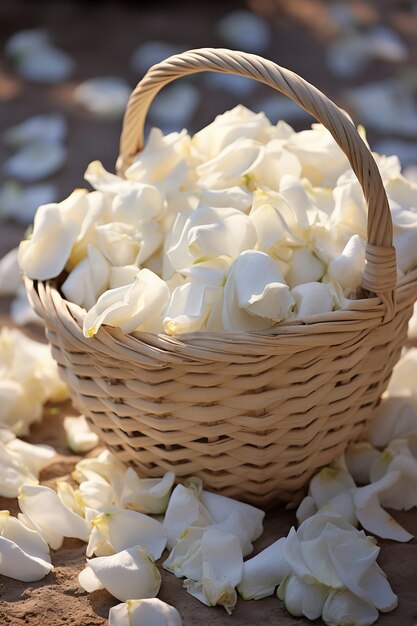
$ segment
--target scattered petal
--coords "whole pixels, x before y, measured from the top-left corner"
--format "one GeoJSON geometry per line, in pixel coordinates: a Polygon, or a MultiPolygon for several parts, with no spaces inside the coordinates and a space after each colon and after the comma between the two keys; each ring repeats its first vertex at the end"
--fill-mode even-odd
{"type": "Polygon", "coordinates": [[[261,17],[252,12],[245,10],[235,10],[225,15],[216,25],[216,30],[219,36],[229,45],[234,48],[260,53],[267,49],[271,40],[271,32],[268,23],[261,17]]]}
{"type": "Polygon", "coordinates": [[[64,418],[63,424],[66,435],[68,446],[72,452],[78,453],[79,452],[86,452],[97,446],[99,442],[98,436],[91,430],[87,421],[83,415],[76,417],[72,417],[68,416],[64,418]]]}
{"type": "Polygon", "coordinates": [[[140,546],[136,546],[127,550],[123,550],[113,555],[87,559],[87,566],[79,576],[79,583],[88,593],[104,587],[112,595],[122,602],[133,599],[151,598],[157,596],[161,583],[161,576],[153,561],[146,550],[140,546]]]}
{"type": "Polygon", "coordinates": [[[243,567],[242,580],[238,586],[238,590],[241,596],[246,600],[254,599],[257,600],[272,595],[275,589],[290,572],[290,568],[283,554],[283,546],[285,542],[285,538],[280,538],[275,542],[254,557],[244,562],[243,567]]]}
{"type": "Polygon", "coordinates": [[[133,600],[129,600],[125,603],[117,605],[111,608],[109,614],[109,626],[143,626],[147,625],[158,626],[182,626],[182,621],[179,613],[174,607],[156,598],[148,598],[150,599],[133,600]]]}
{"type": "Polygon", "coordinates": [[[125,81],[118,77],[109,76],[86,80],[77,87],[74,92],[74,97],[75,101],[96,116],[106,118],[118,118],[122,116],[124,112],[131,92],[131,88],[125,81]]]}

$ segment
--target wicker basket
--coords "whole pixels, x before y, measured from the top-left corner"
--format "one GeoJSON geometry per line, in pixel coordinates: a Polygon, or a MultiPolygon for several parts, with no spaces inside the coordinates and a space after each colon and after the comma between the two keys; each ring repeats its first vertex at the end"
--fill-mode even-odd
{"type": "Polygon", "coordinates": [[[95,337],[87,340],[82,333],[84,310],[62,298],[58,281],[35,282],[25,279],[32,306],[45,320],[48,337],[64,380],[68,383],[75,406],[85,415],[104,443],[124,461],[135,465],[141,475],[156,476],[169,469],[181,477],[199,475],[207,488],[266,507],[278,502],[296,502],[313,472],[339,455],[350,441],[360,437],[386,385],[406,339],[407,325],[417,293],[417,270],[410,273],[397,284],[395,250],[392,246],[392,225],[389,207],[377,166],[353,125],[334,103],[297,75],[255,55],[216,49],[201,49],[174,56],[150,69],[131,96],[125,117],[117,170],[121,174],[143,147],[143,125],[150,103],[162,87],[176,78],[202,71],[217,71],[251,77],[285,94],[326,126],[347,156],[363,190],[368,208],[368,240],[361,298],[351,302],[349,309],[277,326],[265,332],[232,334],[200,332],[176,337],[138,333],[125,336],[117,329],[103,326],[95,337]]]}

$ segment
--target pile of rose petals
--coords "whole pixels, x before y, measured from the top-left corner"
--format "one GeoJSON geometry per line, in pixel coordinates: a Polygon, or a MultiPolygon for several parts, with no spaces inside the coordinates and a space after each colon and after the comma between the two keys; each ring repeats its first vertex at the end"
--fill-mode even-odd
{"type": "MultiPolygon", "coordinates": [[[[61,203],[43,205],[37,210],[32,237],[20,243],[19,260],[23,272],[32,279],[47,280],[65,272],[62,292],[65,298],[85,309],[84,335],[92,338],[103,324],[118,327],[124,332],[142,331],[180,334],[203,330],[234,332],[267,329],[280,322],[303,321],[344,308],[350,298],[355,298],[364,267],[367,214],[363,194],[344,154],[324,127],[315,123],[310,130],[297,133],[283,121],[273,126],[265,115],[237,106],[191,137],[185,130],[164,136],[158,129],[152,129],[146,146],[122,177],[107,172],[99,162],[90,163],[85,176],[95,191],[77,190],[61,203]]],[[[398,158],[375,155],[391,206],[399,278],[417,266],[417,185],[402,176],[398,158]]]]}

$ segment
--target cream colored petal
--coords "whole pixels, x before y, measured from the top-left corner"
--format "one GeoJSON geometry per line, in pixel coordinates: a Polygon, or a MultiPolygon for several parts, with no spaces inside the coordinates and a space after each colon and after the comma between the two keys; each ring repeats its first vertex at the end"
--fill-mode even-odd
{"type": "Polygon", "coordinates": [[[98,479],[94,480],[86,480],[81,483],[79,488],[80,496],[85,506],[96,509],[100,511],[113,505],[116,497],[111,485],[105,480],[97,476],[98,479]]]}
{"type": "Polygon", "coordinates": [[[164,568],[174,574],[179,578],[184,577],[194,580],[201,580],[203,573],[203,567],[201,541],[203,535],[209,527],[198,527],[194,526],[185,529],[182,533],[166,560],[162,564],[164,568]]]}
{"type": "Polygon", "coordinates": [[[356,486],[353,479],[347,471],[334,465],[324,468],[311,479],[309,487],[309,493],[315,502],[316,506],[320,507],[324,505],[333,497],[356,486]]]}
{"type": "Polygon", "coordinates": [[[370,472],[372,464],[379,458],[381,453],[368,442],[358,442],[350,444],[350,445],[345,452],[346,463],[350,473],[357,484],[362,485],[370,483],[370,472]]]}
{"type": "Polygon", "coordinates": [[[296,517],[299,524],[301,524],[305,520],[317,513],[317,507],[312,497],[308,495],[303,498],[296,511],[296,517]]]}
{"type": "MultiPolygon", "coordinates": [[[[7,539],[15,543],[26,553],[31,556],[36,557],[50,564],[49,547],[39,533],[29,528],[16,518],[9,515],[7,517],[4,521],[4,524],[0,534],[7,539]]],[[[0,513],[9,513],[7,511],[0,513]]]]}
{"type": "Polygon", "coordinates": [[[184,580],[184,585],[188,592],[205,604],[212,607],[220,603],[230,615],[238,599],[235,589],[242,577],[243,559],[238,538],[214,529],[207,529],[201,540],[202,562],[203,573],[201,581],[184,580]]]}
{"type": "Polygon", "coordinates": [[[18,248],[14,248],[0,259],[0,296],[11,296],[16,295],[22,283],[22,277],[18,262],[18,248]]]}
{"type": "Polygon", "coordinates": [[[57,453],[51,446],[43,445],[34,445],[17,438],[15,438],[7,444],[7,448],[13,451],[19,455],[26,467],[28,467],[35,475],[39,475],[40,471],[49,464],[51,460],[55,457],[57,453]]]}
{"type": "Polygon", "coordinates": [[[327,284],[318,282],[305,282],[298,285],[291,290],[291,295],[294,299],[295,303],[296,320],[313,315],[325,314],[330,312],[334,309],[335,301],[331,287],[327,284]]]}
{"type": "Polygon", "coordinates": [[[138,274],[133,284],[107,291],[99,298],[96,304],[87,314],[84,320],[83,332],[86,337],[91,337],[95,335],[102,324],[118,327],[126,334],[136,330],[149,330],[160,326],[159,315],[169,296],[169,290],[165,282],[150,270],[142,269],[138,274]]]}
{"type": "Polygon", "coordinates": [[[201,494],[201,501],[209,513],[214,522],[218,524],[226,521],[233,512],[240,513],[243,517],[247,526],[250,530],[250,539],[252,542],[259,538],[263,532],[263,522],[265,515],[264,511],[254,506],[229,497],[208,491],[203,490],[201,494]]]}
{"type": "Polygon", "coordinates": [[[146,550],[139,545],[112,555],[87,560],[87,568],[79,575],[79,583],[89,592],[103,587],[119,600],[124,601],[131,599],[138,599],[155,597],[159,590],[161,582],[160,574],[146,550]],[[91,570],[94,576],[88,571],[91,570]]]}
{"type": "Polygon", "coordinates": [[[324,505],[319,508],[318,512],[327,515],[336,515],[343,518],[353,526],[358,526],[358,521],[356,515],[356,511],[352,493],[346,491],[334,496],[324,505]]]}
{"type": "Polygon", "coordinates": [[[61,546],[64,537],[73,537],[78,538],[84,541],[88,541],[89,530],[89,526],[86,521],[65,507],[53,490],[44,486],[36,486],[26,485],[22,487],[19,496],[19,506],[24,514],[47,542],[53,549],[57,549],[61,546]]]}
{"type": "MultiPolygon", "coordinates": [[[[376,409],[368,430],[368,436],[370,443],[377,447],[381,448],[386,446],[394,439],[402,435],[410,432],[417,431],[417,403],[415,398],[411,395],[390,395],[383,398],[378,408],[376,409]]],[[[401,386],[401,376],[397,384],[399,393],[405,390],[401,386]]]]}
{"type": "Polygon", "coordinates": [[[367,530],[381,537],[398,541],[405,542],[409,541],[413,536],[398,524],[381,506],[379,500],[380,494],[399,482],[401,476],[400,472],[391,471],[375,483],[357,489],[354,493],[354,500],[356,507],[356,514],[361,525],[367,530]]]}
{"type": "Polygon", "coordinates": [[[58,205],[44,205],[38,209],[35,219],[33,233],[31,239],[22,241],[19,248],[19,264],[22,270],[30,279],[46,280],[58,276],[64,268],[79,231],[79,226],[75,223],[65,223],[62,219],[58,205]]]}
{"type": "Polygon", "coordinates": [[[166,535],[162,525],[156,520],[148,516],[138,512],[124,509],[115,508],[104,511],[91,521],[91,525],[97,529],[113,548],[115,552],[134,547],[139,545],[146,549],[154,560],[159,559],[166,545],[166,535]]]}
{"type": "Polygon", "coordinates": [[[109,614],[109,626],[146,626],[147,624],[154,626],[182,626],[182,621],[179,613],[174,607],[156,598],[150,598],[139,600],[129,600],[125,603],[111,608],[109,614]]]}
{"type": "Polygon", "coordinates": [[[242,184],[246,174],[255,168],[257,164],[261,162],[265,152],[264,146],[251,139],[241,137],[233,143],[226,147],[212,159],[204,162],[196,167],[196,172],[198,176],[198,185],[204,188],[217,189],[222,189],[242,184]]]}
{"type": "Polygon", "coordinates": [[[283,580],[278,589],[278,596],[284,603],[285,607],[290,614],[297,617],[304,616],[311,620],[315,620],[321,616],[322,611],[325,600],[329,591],[327,587],[319,584],[307,584],[300,579],[295,574],[290,574],[283,580]]]}
{"type": "Polygon", "coordinates": [[[99,442],[98,436],[91,430],[84,416],[77,417],[65,417],[63,424],[66,435],[68,447],[74,452],[86,452],[97,446],[99,442]]]}
{"type": "Polygon", "coordinates": [[[40,580],[46,576],[53,568],[51,564],[38,557],[32,556],[23,551],[16,543],[0,535],[0,573],[5,576],[25,582],[30,582],[40,580]]]}
{"type": "Polygon", "coordinates": [[[161,514],[165,513],[169,500],[172,488],[175,481],[175,474],[167,471],[161,479],[143,478],[142,480],[132,468],[128,468],[124,478],[120,500],[123,507],[147,514],[161,514]]]}
{"type": "Polygon", "coordinates": [[[343,290],[350,289],[355,289],[361,284],[362,278],[362,274],[365,268],[365,248],[366,242],[358,235],[353,235],[348,242],[343,250],[341,255],[331,260],[328,267],[328,273],[330,280],[334,280],[339,283],[343,290]]]}
{"type": "Polygon", "coordinates": [[[400,479],[390,488],[383,491],[380,495],[380,501],[382,506],[397,510],[409,510],[417,505],[417,459],[410,454],[402,453],[404,454],[397,454],[392,460],[389,465],[388,472],[400,472],[400,479]]]}
{"type": "Polygon", "coordinates": [[[353,624],[356,626],[369,626],[377,620],[379,615],[375,607],[357,597],[347,590],[340,590],[336,591],[330,591],[323,606],[322,619],[327,626],[350,626],[353,624]]]}
{"type": "Polygon", "coordinates": [[[211,515],[204,504],[200,500],[193,490],[182,485],[177,485],[172,493],[166,512],[163,524],[167,535],[167,548],[172,549],[180,536],[185,529],[191,526],[207,526],[213,522],[211,515]]]}
{"type": "Polygon", "coordinates": [[[290,268],[286,276],[286,280],[291,289],[303,283],[311,283],[316,281],[320,281],[325,271],[325,266],[309,248],[300,248],[294,250],[291,257],[290,268]]]}
{"type": "Polygon", "coordinates": [[[65,506],[79,516],[84,518],[85,512],[85,504],[79,489],[75,490],[68,482],[64,481],[57,481],[56,485],[58,497],[65,506]]]}
{"type": "Polygon", "coordinates": [[[88,310],[94,306],[99,296],[107,289],[110,275],[110,265],[102,253],[96,248],[90,245],[88,248],[88,254],[70,273],[62,285],[61,289],[66,299],[88,310]]]}
{"type": "Polygon", "coordinates": [[[72,476],[76,481],[80,483],[84,481],[98,476],[110,483],[112,479],[118,477],[122,479],[126,471],[126,467],[116,456],[106,449],[96,457],[83,459],[76,464],[75,469],[72,476]]]}
{"type": "Polygon", "coordinates": [[[238,586],[238,590],[240,594],[245,600],[254,599],[258,600],[273,594],[275,589],[290,572],[290,568],[283,554],[283,546],[285,542],[285,538],[280,538],[275,542],[254,557],[244,562],[243,567],[242,579],[238,586]]]}
{"type": "Polygon", "coordinates": [[[78,85],[74,91],[74,99],[76,103],[80,105],[99,118],[111,119],[113,118],[117,119],[122,117],[131,91],[130,87],[124,80],[119,77],[111,76],[103,76],[96,78],[88,79],[78,85]]]}
{"type": "Polygon", "coordinates": [[[232,265],[224,289],[223,324],[226,331],[233,332],[261,329],[270,327],[275,322],[281,321],[290,315],[295,302],[282,276],[278,263],[263,252],[251,251],[242,252],[232,265]]]}

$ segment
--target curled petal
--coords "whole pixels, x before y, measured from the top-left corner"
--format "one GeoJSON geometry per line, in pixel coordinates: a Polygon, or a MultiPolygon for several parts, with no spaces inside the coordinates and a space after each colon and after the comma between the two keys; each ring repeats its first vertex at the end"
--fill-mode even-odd
{"type": "Polygon", "coordinates": [[[328,588],[319,584],[307,584],[301,580],[294,574],[289,574],[281,583],[278,590],[278,596],[284,603],[285,607],[291,615],[298,617],[304,616],[311,620],[315,620],[321,616],[324,603],[328,593],[328,588]]]}
{"type": "Polygon", "coordinates": [[[147,478],[141,479],[132,468],[128,468],[125,475],[120,500],[122,505],[127,508],[146,514],[161,514],[165,513],[175,479],[175,474],[172,472],[168,472],[160,479],[147,478]]]}
{"type": "Polygon", "coordinates": [[[330,285],[317,282],[303,282],[292,289],[291,294],[295,302],[296,319],[300,319],[312,315],[316,315],[328,313],[332,311],[334,307],[334,298],[330,285]]]}
{"type": "MultiPolygon", "coordinates": [[[[389,395],[383,398],[379,406],[376,410],[368,431],[368,436],[370,443],[377,447],[381,448],[386,446],[394,439],[411,432],[417,431],[417,403],[414,397],[410,395],[402,396],[389,395]]],[[[402,388],[403,393],[405,388],[402,388]]]]}
{"type": "Polygon", "coordinates": [[[291,289],[303,283],[314,283],[322,278],[325,269],[323,264],[311,250],[307,248],[300,248],[294,250],[291,257],[290,268],[286,276],[286,280],[291,289]]]}
{"type": "Polygon", "coordinates": [[[113,548],[115,552],[134,547],[139,545],[146,549],[153,559],[159,559],[166,545],[166,535],[162,525],[156,520],[144,514],[124,509],[114,508],[102,512],[90,522],[92,527],[97,529],[99,533],[113,548]]]}
{"type": "Polygon", "coordinates": [[[101,252],[96,248],[90,245],[88,248],[88,254],[70,273],[62,285],[61,289],[66,299],[88,310],[96,303],[98,297],[107,289],[110,273],[110,266],[108,262],[101,252]]]}
{"type": "Polygon", "coordinates": [[[159,590],[161,582],[160,574],[146,550],[140,546],[136,546],[109,556],[98,557],[87,561],[87,566],[79,576],[80,585],[85,589],[90,592],[103,587],[119,600],[124,601],[131,599],[138,599],[155,597],[159,590]]]}
{"type": "Polygon", "coordinates": [[[214,529],[209,529],[204,534],[201,541],[202,563],[202,577],[200,581],[185,580],[184,585],[189,593],[208,606],[214,606],[220,603],[230,615],[237,601],[236,587],[241,582],[243,563],[243,559],[238,538],[214,529]]]}
{"type": "Polygon", "coordinates": [[[64,537],[72,537],[87,541],[89,534],[89,526],[87,522],[67,508],[60,500],[56,492],[49,488],[44,486],[40,486],[24,485],[20,491],[19,500],[19,505],[24,515],[50,546],[53,549],[60,549],[64,537]]]}
{"type": "Polygon", "coordinates": [[[77,417],[65,417],[63,424],[66,435],[68,447],[74,452],[86,452],[97,446],[99,442],[98,436],[91,430],[84,416],[77,417]]]}
{"type": "Polygon", "coordinates": [[[333,497],[356,486],[353,479],[347,471],[333,465],[324,468],[311,479],[309,487],[309,493],[313,499],[317,507],[320,507],[324,505],[333,497]]]}
{"type": "Polygon", "coordinates": [[[282,276],[278,262],[264,253],[251,250],[240,254],[231,267],[224,290],[223,323],[225,330],[229,332],[238,331],[246,331],[267,328],[280,321],[289,317],[295,302],[282,276]]]}
{"type": "Polygon", "coordinates": [[[191,526],[206,526],[212,523],[212,519],[211,515],[205,506],[200,500],[192,488],[188,488],[182,485],[177,485],[172,494],[167,508],[163,524],[168,537],[167,545],[171,550],[184,530],[191,526]]]}
{"type": "Polygon", "coordinates": [[[97,302],[87,314],[84,320],[83,332],[86,337],[92,337],[97,333],[101,325],[105,324],[119,328],[126,334],[136,330],[149,330],[159,327],[159,315],[169,296],[169,290],[165,282],[160,279],[156,274],[145,268],[138,273],[134,283],[104,292],[97,302]]]}
{"type": "Polygon", "coordinates": [[[5,576],[26,582],[30,582],[40,580],[46,576],[53,568],[49,562],[38,557],[28,554],[14,542],[0,535],[0,573],[5,576]]]}
{"type": "Polygon", "coordinates": [[[336,591],[330,591],[323,606],[322,619],[327,626],[350,626],[353,624],[356,626],[369,626],[377,621],[379,614],[375,607],[371,604],[362,600],[347,590],[338,590],[336,591]]]}
{"type": "Polygon", "coordinates": [[[357,489],[354,493],[354,500],[356,507],[356,514],[359,521],[365,529],[381,537],[403,542],[409,541],[413,536],[398,524],[381,506],[379,500],[379,496],[386,490],[397,484],[401,475],[399,471],[390,471],[378,481],[369,485],[357,489]]]}
{"type": "Polygon", "coordinates": [[[311,496],[305,496],[299,505],[296,511],[296,517],[299,524],[301,524],[305,520],[317,513],[317,507],[314,500],[311,496]]]}
{"type": "Polygon", "coordinates": [[[179,613],[174,607],[156,598],[148,598],[139,600],[129,600],[125,603],[117,605],[111,608],[109,614],[109,626],[144,626],[148,624],[154,626],[182,626],[182,621],[179,613]]]}
{"type": "Polygon", "coordinates": [[[201,494],[201,501],[204,505],[215,523],[218,524],[226,521],[233,512],[241,513],[245,520],[247,527],[250,528],[250,540],[253,541],[260,537],[263,531],[263,520],[265,516],[265,512],[255,506],[215,493],[203,490],[201,494]]]}
{"type": "Polygon", "coordinates": [[[243,567],[242,579],[238,587],[239,594],[246,600],[253,599],[260,599],[273,594],[275,589],[290,572],[290,567],[285,558],[283,552],[283,546],[286,540],[285,538],[281,538],[275,542],[254,557],[244,562],[243,567]]]}
{"type": "Polygon", "coordinates": [[[381,453],[368,442],[359,442],[357,443],[352,443],[345,452],[346,463],[350,473],[357,484],[368,484],[370,481],[370,473],[372,464],[379,458],[381,453]]]}
{"type": "Polygon", "coordinates": [[[365,248],[366,242],[358,235],[353,235],[347,243],[340,256],[332,259],[329,264],[328,271],[329,279],[337,281],[343,290],[354,290],[361,284],[362,276],[365,266],[365,248]]]}

